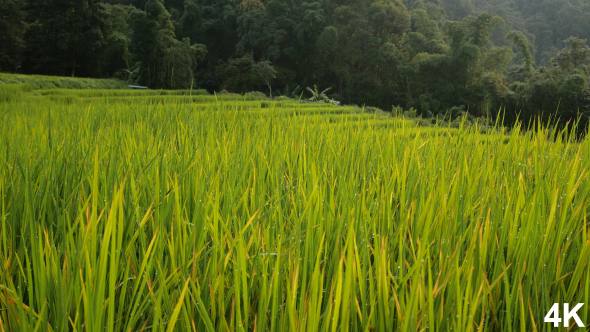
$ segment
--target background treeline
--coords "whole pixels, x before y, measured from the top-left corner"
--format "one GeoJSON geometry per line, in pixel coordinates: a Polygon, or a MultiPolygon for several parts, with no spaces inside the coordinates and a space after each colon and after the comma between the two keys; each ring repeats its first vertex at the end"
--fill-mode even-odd
{"type": "Polygon", "coordinates": [[[424,117],[448,115],[455,117],[466,112],[474,116],[497,116],[499,109],[505,109],[504,120],[511,123],[518,116],[526,123],[533,119],[558,116],[563,122],[581,116],[584,124],[590,117],[589,81],[590,51],[586,41],[590,36],[590,0],[233,0],[0,0],[0,71],[90,77],[117,77],[154,88],[205,88],[210,91],[244,92],[258,90],[272,95],[300,96],[305,87],[317,85],[320,91],[329,87],[328,96],[343,103],[376,106],[388,111],[394,106],[415,110],[424,117]]]}

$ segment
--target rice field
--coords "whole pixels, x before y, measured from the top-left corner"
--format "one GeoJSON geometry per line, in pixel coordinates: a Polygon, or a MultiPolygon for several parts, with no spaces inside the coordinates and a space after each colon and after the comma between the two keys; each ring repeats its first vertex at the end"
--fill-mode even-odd
{"type": "Polygon", "coordinates": [[[539,331],[560,330],[542,320],[554,303],[584,303],[578,314],[582,321],[590,324],[590,234],[588,212],[590,144],[541,125],[535,133],[497,127],[484,135],[475,127],[452,129],[418,127],[409,120],[358,113],[353,108],[285,101],[257,100],[240,96],[211,96],[204,93],[168,93],[50,90],[0,103],[0,331],[539,331]]]}

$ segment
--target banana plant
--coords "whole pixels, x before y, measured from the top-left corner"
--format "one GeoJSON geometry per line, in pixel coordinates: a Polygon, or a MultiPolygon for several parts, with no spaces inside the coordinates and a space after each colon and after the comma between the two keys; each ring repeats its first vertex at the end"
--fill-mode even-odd
{"type": "Polygon", "coordinates": [[[307,86],[307,90],[311,92],[312,96],[307,100],[312,101],[323,101],[327,103],[330,103],[336,106],[340,106],[340,102],[337,101],[333,99],[330,99],[326,94],[327,91],[331,90],[331,87],[326,89],[321,92],[319,92],[317,85],[314,85],[314,90],[307,86]]]}

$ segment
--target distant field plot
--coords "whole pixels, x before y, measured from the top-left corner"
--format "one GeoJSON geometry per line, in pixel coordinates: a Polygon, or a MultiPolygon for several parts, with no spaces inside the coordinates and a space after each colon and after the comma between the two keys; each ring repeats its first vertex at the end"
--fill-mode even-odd
{"type": "Polygon", "coordinates": [[[22,75],[16,74],[0,73],[0,84],[26,84],[33,89],[129,89],[127,85],[121,81],[116,79],[103,79],[81,78],[35,75],[22,75]]]}
{"type": "MultiPolygon", "coordinates": [[[[358,108],[280,100],[257,100],[254,96],[208,95],[203,91],[33,90],[18,86],[0,93],[0,331],[452,331],[549,331],[553,326],[542,321],[553,303],[590,303],[590,231],[588,223],[590,144],[544,127],[533,133],[496,128],[485,134],[475,127],[450,128],[420,127],[410,120],[360,112],[358,108]]],[[[588,309],[578,311],[581,320],[590,324],[588,309]]]]}

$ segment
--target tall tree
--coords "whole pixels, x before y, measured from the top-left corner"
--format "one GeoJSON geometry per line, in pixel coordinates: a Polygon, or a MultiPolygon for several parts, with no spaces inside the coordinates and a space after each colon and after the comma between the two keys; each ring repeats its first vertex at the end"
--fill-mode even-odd
{"type": "Polygon", "coordinates": [[[191,45],[189,37],[179,41],[175,39],[174,26],[170,19],[170,15],[160,0],[148,0],[145,7],[145,12],[137,12],[134,22],[134,30],[132,40],[132,47],[135,54],[135,60],[139,62],[139,82],[152,88],[184,88],[191,87],[197,60],[202,60],[206,53],[205,45],[191,45]]]}
{"type": "Polygon", "coordinates": [[[264,7],[257,6],[251,5],[244,5],[242,10],[245,11],[237,18],[238,28],[238,36],[241,38],[236,47],[239,54],[249,53],[252,58],[258,60],[277,60],[280,56],[280,45],[287,32],[279,28],[276,23],[264,7]]]}
{"type": "Polygon", "coordinates": [[[272,99],[272,79],[276,78],[277,73],[273,66],[271,65],[270,61],[262,61],[254,65],[254,69],[260,76],[264,81],[268,87],[269,89],[269,95],[272,99]]]}
{"type": "Polygon", "coordinates": [[[561,69],[570,70],[581,67],[587,72],[590,67],[590,47],[586,44],[586,40],[575,37],[571,37],[563,41],[566,47],[557,54],[553,60],[553,65],[561,69]]]}
{"type": "Polygon", "coordinates": [[[24,5],[23,0],[0,0],[0,71],[18,71],[21,61],[20,57],[24,43],[23,37],[26,29],[25,17],[26,13],[23,9],[24,5]]]}
{"type": "Polygon", "coordinates": [[[32,24],[27,32],[27,53],[29,59],[26,70],[52,74],[76,76],[76,73],[86,76],[101,75],[97,70],[97,64],[105,46],[105,11],[99,0],[29,0],[28,17],[32,24]]]}
{"type": "Polygon", "coordinates": [[[512,40],[515,46],[517,46],[520,51],[523,63],[522,66],[522,71],[524,75],[528,77],[533,73],[534,59],[532,54],[530,50],[532,46],[524,34],[518,31],[512,31],[507,37],[507,39],[512,40]]]}
{"type": "Polygon", "coordinates": [[[234,0],[186,0],[184,4],[184,10],[180,20],[180,27],[178,31],[179,37],[186,38],[206,45],[208,51],[206,59],[204,60],[208,73],[212,73],[219,60],[226,60],[236,55],[236,45],[239,41],[238,37],[236,20],[238,13],[234,0]]]}

